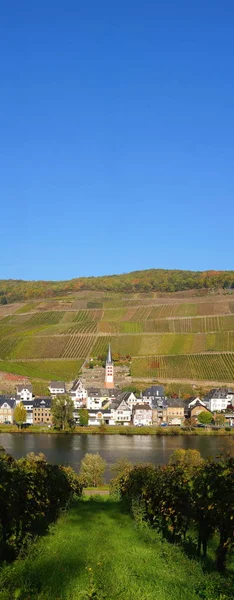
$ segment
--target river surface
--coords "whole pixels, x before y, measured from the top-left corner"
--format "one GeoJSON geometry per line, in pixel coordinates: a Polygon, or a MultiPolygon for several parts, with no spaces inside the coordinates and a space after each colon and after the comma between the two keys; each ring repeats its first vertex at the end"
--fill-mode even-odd
{"type": "Polygon", "coordinates": [[[134,464],[139,463],[152,463],[156,465],[168,464],[170,454],[179,448],[199,450],[203,457],[214,457],[223,452],[230,450],[231,438],[219,436],[181,436],[131,435],[84,435],[40,434],[0,433],[0,445],[15,458],[19,458],[30,452],[39,453],[44,453],[48,461],[54,464],[70,465],[78,472],[80,463],[86,453],[99,453],[107,462],[106,478],[107,482],[111,477],[111,465],[121,458],[126,458],[134,464]]]}

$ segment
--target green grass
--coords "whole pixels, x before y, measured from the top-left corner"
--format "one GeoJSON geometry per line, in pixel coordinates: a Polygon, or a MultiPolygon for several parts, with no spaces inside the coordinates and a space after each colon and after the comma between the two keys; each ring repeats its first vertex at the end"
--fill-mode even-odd
{"type": "Polygon", "coordinates": [[[16,314],[21,314],[29,312],[36,309],[40,303],[37,301],[33,302],[32,302],[24,304],[23,306],[16,311],[18,313],[16,314]]]}
{"type": "Polygon", "coordinates": [[[77,501],[67,514],[61,517],[49,534],[31,547],[28,558],[14,562],[12,565],[3,567],[0,577],[0,600],[32,600],[75,600],[92,598],[98,600],[178,600],[221,599],[217,587],[224,588],[226,582],[212,572],[204,574],[200,563],[187,557],[180,548],[161,540],[159,534],[147,528],[141,529],[136,526],[129,515],[122,512],[120,504],[107,498],[99,498],[77,501]]]}
{"type": "Polygon", "coordinates": [[[33,388],[33,392],[35,396],[44,396],[48,395],[49,391],[48,388],[49,380],[46,381],[38,379],[32,378],[31,377],[31,381],[33,388]]]}
{"type": "Polygon", "coordinates": [[[80,371],[83,361],[81,358],[76,360],[43,360],[11,362],[12,361],[0,361],[0,371],[3,371],[20,375],[42,379],[60,379],[66,381],[70,381],[77,377],[80,371]]]}
{"type": "MultiPolygon", "coordinates": [[[[73,429],[59,430],[53,427],[49,428],[45,425],[31,425],[21,431],[18,429],[16,425],[10,425],[0,424],[0,432],[3,433],[17,432],[21,435],[25,435],[45,433],[57,435],[81,435],[83,436],[92,434],[99,435],[113,435],[132,436],[136,435],[147,436],[161,436],[165,437],[184,436],[196,436],[208,437],[212,436],[230,437],[234,437],[234,432],[233,428],[229,431],[224,428],[216,429],[195,428],[191,431],[186,428],[175,426],[166,427],[154,426],[145,426],[140,428],[136,426],[112,426],[108,425],[104,429],[99,426],[87,426],[81,427],[77,426],[73,429]]],[[[45,394],[48,395],[48,388],[45,394]]]]}
{"type": "Polygon", "coordinates": [[[46,336],[42,337],[30,336],[31,337],[26,337],[20,340],[17,345],[11,353],[9,357],[13,359],[46,358],[59,358],[62,354],[64,348],[66,344],[69,339],[69,336],[46,336]]]}

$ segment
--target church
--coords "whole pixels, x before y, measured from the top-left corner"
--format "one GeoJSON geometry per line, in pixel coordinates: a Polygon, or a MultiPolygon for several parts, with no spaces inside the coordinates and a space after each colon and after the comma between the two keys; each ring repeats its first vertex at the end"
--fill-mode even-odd
{"type": "Polygon", "coordinates": [[[114,366],[111,353],[111,348],[109,343],[108,347],[108,351],[106,360],[105,371],[105,388],[109,389],[113,389],[114,387],[114,366]]]}

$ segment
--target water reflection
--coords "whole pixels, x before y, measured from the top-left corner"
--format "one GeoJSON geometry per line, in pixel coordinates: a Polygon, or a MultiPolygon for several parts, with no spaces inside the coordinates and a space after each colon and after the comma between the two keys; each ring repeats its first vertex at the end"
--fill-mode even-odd
{"type": "Polygon", "coordinates": [[[107,481],[110,477],[110,466],[123,456],[133,463],[143,463],[166,464],[172,452],[179,448],[200,450],[202,457],[214,457],[225,451],[229,451],[233,444],[232,439],[219,436],[200,437],[180,436],[145,436],[137,435],[133,436],[123,435],[79,435],[35,434],[22,434],[0,433],[0,444],[17,459],[30,452],[38,453],[43,452],[50,463],[70,465],[77,471],[83,457],[87,452],[98,453],[107,461],[108,466],[106,474],[107,481]]]}

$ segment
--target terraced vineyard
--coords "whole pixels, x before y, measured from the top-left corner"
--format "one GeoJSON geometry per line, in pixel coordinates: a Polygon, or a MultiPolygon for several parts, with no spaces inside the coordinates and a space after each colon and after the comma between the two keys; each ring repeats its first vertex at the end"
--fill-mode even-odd
{"type": "Polygon", "coordinates": [[[159,298],[155,293],[149,294],[136,293],[131,295],[86,293],[82,292],[74,297],[30,302],[0,307],[0,361],[0,371],[5,365],[15,373],[16,365],[28,364],[32,361],[40,361],[42,373],[44,364],[56,359],[57,368],[63,373],[70,360],[78,366],[88,358],[104,354],[110,341],[113,353],[131,357],[130,368],[133,377],[191,380],[222,381],[231,383],[234,379],[234,293],[212,295],[194,296],[184,298],[174,294],[159,298]]]}
{"type": "Polygon", "coordinates": [[[81,357],[85,359],[89,354],[92,347],[94,343],[95,337],[91,335],[73,335],[68,337],[69,338],[63,350],[62,355],[63,358],[79,358],[81,357]]]}
{"type": "Polygon", "coordinates": [[[221,381],[226,382],[234,381],[234,354],[222,353],[224,354],[204,354],[168,356],[156,356],[148,358],[134,358],[132,362],[131,370],[133,377],[158,377],[164,379],[179,379],[215,381],[221,381]]]}

